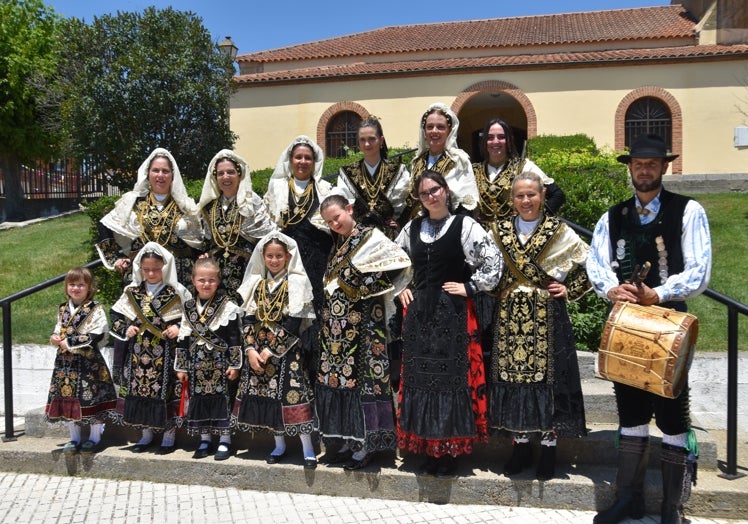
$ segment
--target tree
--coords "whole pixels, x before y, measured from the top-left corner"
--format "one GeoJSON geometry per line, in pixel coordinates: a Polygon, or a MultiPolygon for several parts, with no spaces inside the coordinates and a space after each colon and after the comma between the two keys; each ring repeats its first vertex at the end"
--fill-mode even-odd
{"type": "Polygon", "coordinates": [[[56,73],[47,82],[47,102],[60,108],[50,123],[50,128],[59,129],[67,138],[69,156],[90,162],[99,169],[115,174],[115,183],[125,187],[131,187],[138,167],[154,148],[163,147],[172,151],[185,178],[202,178],[210,158],[220,149],[232,146],[235,138],[228,125],[228,103],[234,70],[230,59],[221,53],[195,13],[149,7],[141,13],[119,13],[95,18],[90,26],[75,18],[63,20],[56,73]]]}
{"type": "Polygon", "coordinates": [[[38,102],[40,93],[32,80],[38,74],[49,74],[54,68],[53,52],[58,19],[50,8],[46,7],[41,0],[0,0],[0,168],[4,178],[6,202],[5,210],[7,220],[21,220],[24,216],[21,206],[23,195],[20,183],[19,168],[20,163],[48,157],[53,150],[54,138],[43,126],[38,102]]]}

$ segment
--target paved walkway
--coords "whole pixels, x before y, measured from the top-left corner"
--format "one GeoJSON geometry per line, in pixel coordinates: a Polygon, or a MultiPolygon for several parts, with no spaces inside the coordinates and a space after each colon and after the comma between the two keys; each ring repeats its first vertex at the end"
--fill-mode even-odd
{"type": "MultiPolygon", "coordinates": [[[[214,523],[316,523],[367,522],[428,523],[486,523],[490,522],[548,524],[575,523],[590,523],[595,512],[481,505],[443,505],[387,500],[224,489],[194,485],[161,484],[146,482],[25,474],[0,473],[0,523],[58,523],[108,522],[117,523],[144,522],[186,523],[193,522],[214,523]]],[[[691,524],[710,524],[748,522],[744,521],[690,517],[691,524]]],[[[648,516],[641,520],[624,522],[659,523],[659,516],[648,516]]]]}

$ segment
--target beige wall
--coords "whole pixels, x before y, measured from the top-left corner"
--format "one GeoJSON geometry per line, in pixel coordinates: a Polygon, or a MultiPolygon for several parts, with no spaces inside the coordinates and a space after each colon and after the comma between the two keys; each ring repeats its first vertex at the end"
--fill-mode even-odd
{"type": "MultiPolygon", "coordinates": [[[[495,81],[511,84],[527,97],[535,112],[538,134],[563,134],[584,133],[593,137],[599,146],[613,147],[615,143],[615,114],[625,95],[643,86],[657,86],[676,99],[682,113],[682,150],[683,174],[748,173],[748,149],[738,150],[732,146],[735,126],[748,124],[748,119],[738,109],[748,114],[748,64],[744,61],[712,61],[692,64],[510,72],[498,74],[451,75],[412,77],[395,79],[241,88],[231,99],[231,129],[238,134],[237,150],[249,160],[252,169],[274,166],[280,153],[295,135],[304,134],[316,138],[319,119],[333,105],[342,101],[353,101],[381,118],[388,144],[396,147],[417,145],[419,120],[424,110],[437,100],[451,105],[460,93],[478,82],[495,81]]],[[[465,127],[481,128],[480,112],[466,110],[465,127]]]]}

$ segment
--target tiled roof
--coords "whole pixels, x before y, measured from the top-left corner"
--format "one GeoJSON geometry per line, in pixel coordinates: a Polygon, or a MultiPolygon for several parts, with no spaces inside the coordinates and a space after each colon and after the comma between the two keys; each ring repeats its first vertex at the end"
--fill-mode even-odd
{"type": "Polygon", "coordinates": [[[748,45],[699,45],[662,48],[624,49],[604,51],[576,52],[562,52],[547,54],[504,55],[474,58],[452,58],[406,61],[343,64],[240,75],[234,78],[241,85],[305,81],[348,78],[410,74],[423,74],[437,71],[446,72],[473,72],[488,69],[492,71],[502,70],[600,65],[633,62],[640,64],[644,62],[671,62],[685,60],[724,58],[748,59],[748,45]]]}
{"type": "Polygon", "coordinates": [[[259,63],[326,59],[359,56],[475,49],[580,44],[630,41],[661,40],[665,46],[667,40],[695,39],[694,22],[680,4],[656,7],[599,11],[481,20],[394,26],[276,49],[240,55],[237,61],[259,63]]]}

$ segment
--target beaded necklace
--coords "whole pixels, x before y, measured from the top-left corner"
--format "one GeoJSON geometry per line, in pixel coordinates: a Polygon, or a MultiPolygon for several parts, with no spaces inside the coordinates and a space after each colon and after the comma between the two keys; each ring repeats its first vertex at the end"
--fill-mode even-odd
{"type": "Polygon", "coordinates": [[[137,209],[137,218],[140,228],[140,236],[144,243],[152,241],[164,246],[168,245],[171,239],[172,234],[180,215],[178,207],[176,203],[173,199],[159,211],[157,202],[153,193],[149,193],[147,202],[141,202],[137,209]]]}
{"type": "Polygon", "coordinates": [[[212,236],[215,243],[218,247],[224,250],[224,258],[229,258],[229,248],[234,246],[238,241],[240,234],[240,220],[237,203],[235,199],[230,202],[225,211],[221,203],[221,198],[214,201],[209,214],[209,218],[212,236]]]}

